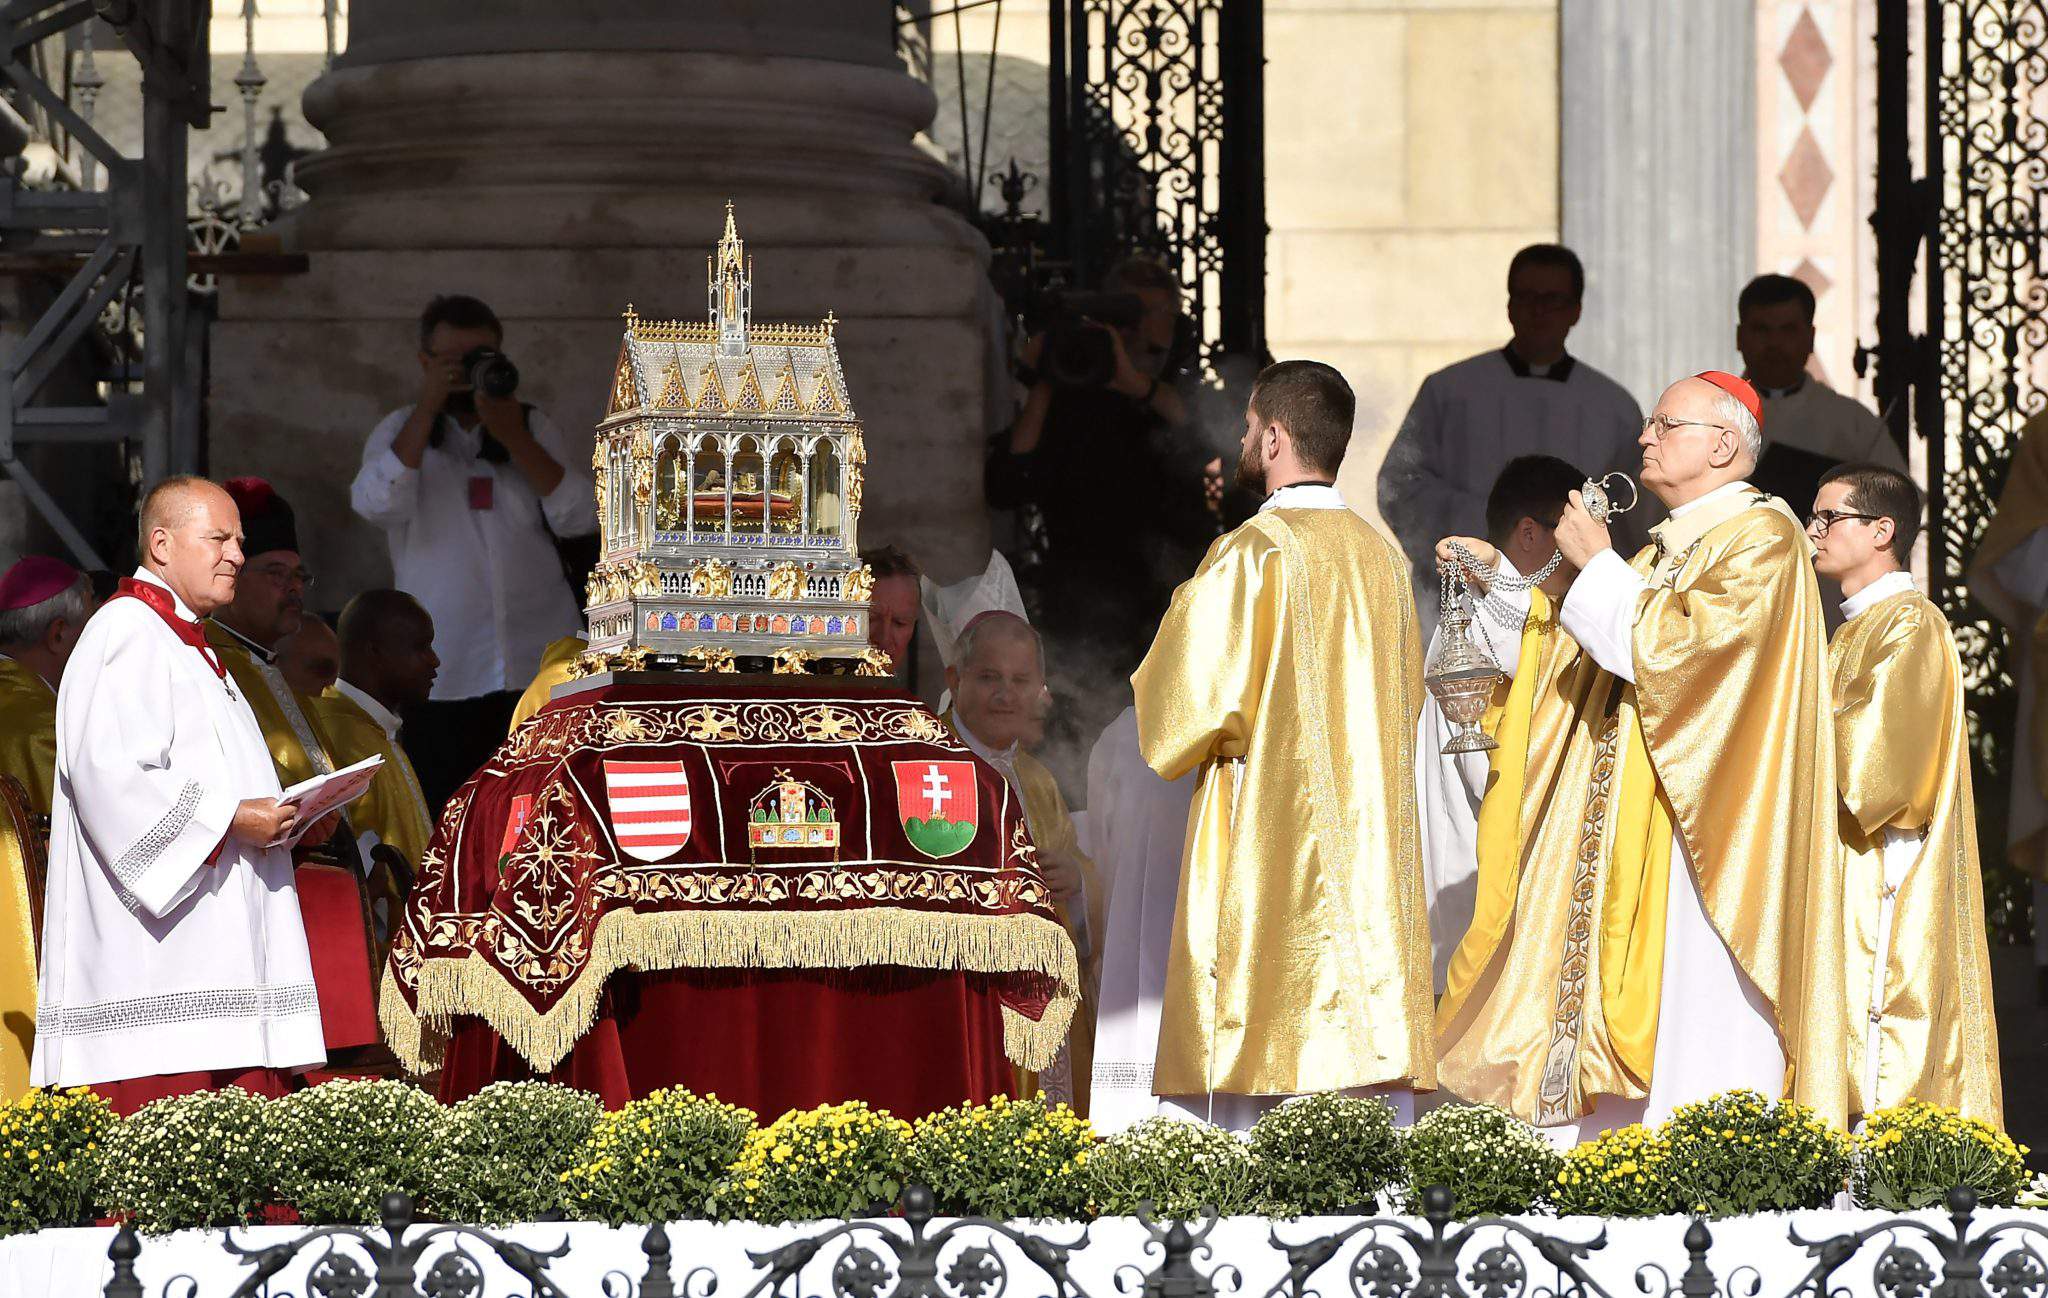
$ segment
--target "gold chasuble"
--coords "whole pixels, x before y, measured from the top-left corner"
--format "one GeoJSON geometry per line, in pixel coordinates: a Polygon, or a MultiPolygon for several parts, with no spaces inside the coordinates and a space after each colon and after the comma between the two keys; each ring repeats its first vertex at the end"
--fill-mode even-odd
{"type": "Polygon", "coordinates": [[[1133,683],[1141,748],[1150,767],[1168,781],[1201,767],[1190,818],[1163,999],[1154,1093],[1276,1095],[1391,1084],[1431,1091],[1437,1083],[1431,1024],[1432,965],[1414,784],[1414,736],[1421,702],[1420,651],[1406,560],[1372,525],[1343,509],[1281,507],[1264,511],[1213,545],[1195,575],[1181,586],[1133,683]]]}
{"type": "Polygon", "coordinates": [[[34,813],[47,819],[51,813],[54,783],[56,693],[39,674],[12,659],[0,655],[0,772],[14,777],[22,785],[34,813]]]}
{"type": "Polygon", "coordinates": [[[573,678],[573,664],[588,647],[588,643],[582,636],[566,636],[553,641],[544,649],[537,674],[518,700],[510,723],[509,732],[516,732],[523,723],[550,702],[553,688],[573,678]]]}
{"type": "MultiPolygon", "coordinates": [[[[2048,611],[2040,611],[2006,591],[1991,569],[2048,524],[2048,414],[2036,415],[2023,426],[1992,521],[1988,525],[1969,564],[1968,581],[1971,593],[2013,631],[2014,652],[2026,659],[2034,684],[2031,709],[2018,726],[2017,741],[2030,746],[2033,772],[2040,796],[2048,799],[2048,611]]],[[[2048,831],[2017,839],[2007,846],[2010,863],[2037,880],[2048,881],[2048,831]]]]}
{"type": "MultiPolygon", "coordinates": [[[[1438,1016],[1442,1084],[1467,1099],[1496,1105],[1544,1126],[1580,1119],[1600,1096],[1645,1100],[1657,1041],[1674,836],[1684,843],[1708,922],[1765,1002],[1788,1064],[1785,1091],[1840,1123],[1847,1104],[1841,853],[1820,599],[1801,525],[1780,501],[1744,486],[1661,523],[1631,565],[1650,585],[1638,598],[1632,630],[1633,685],[1605,671],[1567,634],[1526,641],[1510,702],[1530,678],[1526,739],[1511,705],[1499,725],[1493,784],[1481,810],[1478,887],[1473,924],[1453,956],[1438,1016]]],[[[1681,1023],[1671,1030],[1711,1033],[1713,1024],[1681,1023]]]]}
{"type": "Polygon", "coordinates": [[[332,686],[310,702],[313,722],[332,744],[330,755],[338,767],[346,767],[375,754],[385,759],[366,793],[348,807],[349,822],[359,833],[368,832],[400,852],[416,868],[434,827],[413,767],[404,750],[366,710],[332,686]]]}
{"type": "Polygon", "coordinates": [[[1911,1098],[1952,1107],[2002,1126],[2002,1099],[1960,665],[1948,624],[1926,595],[1908,587],[1860,611],[1839,629],[1830,647],[1843,840],[1847,844],[1848,993],[1852,1007],[1869,1009],[1869,1022],[1850,1034],[1851,1112],[1866,1114],[1911,1098]],[[1868,1049],[1876,1042],[1875,1092],[1868,1049]],[[1873,974],[1879,951],[1885,952],[1881,980],[1873,974]]]}

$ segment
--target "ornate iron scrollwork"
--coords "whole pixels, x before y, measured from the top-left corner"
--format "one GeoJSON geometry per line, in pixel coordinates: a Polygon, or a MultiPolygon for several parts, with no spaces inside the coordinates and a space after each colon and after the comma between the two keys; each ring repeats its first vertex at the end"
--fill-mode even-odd
{"type": "MultiPolygon", "coordinates": [[[[1276,1223],[1267,1242],[1285,1267],[1259,1298],[1321,1298],[1317,1278],[1335,1272],[1353,1298],[1616,1298],[1587,1269],[1587,1259],[1610,1245],[1604,1227],[1587,1239],[1551,1234],[1527,1219],[1486,1218],[1454,1222],[1452,1193],[1440,1187],[1424,1191],[1422,1219],[1382,1217],[1353,1221],[1332,1233],[1289,1242],[1276,1223]]],[[[1039,1289],[1014,1283],[1017,1258],[1051,1285],[1044,1298],[1091,1298],[1069,1271],[1074,1255],[1090,1246],[1089,1227],[1069,1240],[986,1219],[964,1217],[935,1228],[932,1192],[914,1184],[898,1200],[899,1223],[869,1218],[822,1224],[817,1232],[748,1256],[755,1278],[738,1298],[998,1298],[1039,1289]]],[[[1803,1275],[1773,1279],[1770,1298],[1838,1298],[1852,1291],[1892,1298],[2048,1298],[2048,1224],[2016,1216],[1979,1228],[1976,1194],[1959,1187],[1947,1195],[1947,1223],[1898,1216],[1852,1231],[1808,1240],[1793,1226],[1787,1237],[1812,1260],[1803,1275]],[[1863,1258],[1870,1267],[1867,1283],[1849,1284],[1844,1270],[1863,1258]]],[[[283,1293],[273,1287],[290,1265],[305,1265],[304,1294],[323,1298],[487,1298],[486,1254],[514,1273],[534,1298],[564,1298],[547,1270],[570,1246],[540,1252],[470,1226],[430,1225],[415,1234],[411,1200],[394,1194],[384,1202],[382,1230],[319,1226],[271,1248],[240,1248],[228,1232],[223,1247],[250,1268],[235,1298],[283,1293]]],[[[1194,1222],[1157,1222],[1146,1207],[1138,1215],[1146,1234],[1139,1260],[1115,1258],[1114,1288],[1133,1298],[1219,1298],[1244,1286],[1239,1265],[1214,1256],[1215,1213],[1194,1222]]],[[[1681,1236],[1685,1264],[1676,1283],[1660,1259],[1643,1258],[1634,1269],[1635,1290],[1649,1298],[1759,1298],[1765,1278],[1748,1263],[1719,1278],[1707,1261],[1714,1240],[1704,1220],[1694,1219],[1681,1236]]],[[[720,1286],[711,1266],[697,1266],[676,1284],[668,1229],[657,1223],[642,1235],[640,1278],[614,1268],[601,1281],[603,1298],[711,1298],[720,1286]]],[[[135,1267],[143,1246],[132,1225],[113,1239],[105,1298],[145,1298],[135,1267]]],[[[197,1285],[183,1276],[168,1282],[159,1298],[195,1298],[197,1285]]]]}
{"type": "Polygon", "coordinates": [[[1054,251],[1071,264],[1074,281],[1091,285],[1120,257],[1139,251],[1154,253],[1180,276],[1210,371],[1225,353],[1258,359],[1264,347],[1263,6],[1210,0],[1070,0],[1053,6],[1055,83],[1065,95],[1052,105],[1054,251]]]}
{"type": "MultiPolygon", "coordinates": [[[[1583,1259],[1608,1243],[1604,1227],[1590,1240],[1567,1239],[1535,1231],[1523,1223],[1503,1218],[1480,1218],[1453,1226],[1451,1191],[1434,1186],[1423,1193],[1424,1230],[1403,1219],[1379,1217],[1358,1221],[1331,1235],[1289,1244],[1275,1227],[1269,1242],[1289,1259],[1286,1275],[1269,1289],[1263,1298],[1315,1298],[1310,1281],[1356,1240],[1359,1246],[1345,1272],[1353,1298],[1580,1298],[1613,1298],[1583,1267],[1583,1259]],[[1522,1249],[1531,1249],[1558,1277],[1552,1283],[1532,1288],[1532,1272],[1522,1249]]],[[[1668,1282],[1652,1289],[1638,1274],[1639,1287],[1658,1298],[1670,1298],[1674,1292],[1668,1282]]],[[[1662,1276],[1661,1268],[1649,1267],[1644,1272],[1662,1276]]]]}
{"type": "Polygon", "coordinates": [[[2028,1220],[2008,1220],[1979,1231],[1975,1229],[1976,1193],[1960,1185],[1947,1194],[1948,1228],[1907,1217],[1891,1218],[1854,1232],[1810,1240],[1793,1227],[1788,1236],[1817,1261],[1789,1294],[1789,1298],[1829,1298],[1838,1291],[1837,1274],[1877,1239],[1885,1243],[1871,1271],[1872,1288],[1883,1298],[1927,1298],[1931,1295],[1965,1295],[1992,1292],[2003,1298],[2041,1298],[2048,1290],[2048,1265],[2035,1241],[2048,1241],[2048,1228],[2028,1220]],[[1987,1274],[1985,1262],[1996,1251],[1997,1257],[1987,1274]]]}
{"type": "MultiPolygon", "coordinates": [[[[416,1223],[413,1199],[395,1192],[381,1201],[381,1229],[346,1226],[316,1227],[288,1241],[260,1249],[237,1245],[231,1231],[224,1236],[224,1249],[251,1269],[234,1292],[234,1298],[258,1298],[271,1292],[271,1282],[292,1263],[317,1248],[305,1280],[307,1292],[320,1298],[366,1298],[370,1294],[409,1294],[424,1298],[485,1298],[485,1269],[478,1249],[487,1251],[524,1283],[531,1298],[566,1298],[547,1273],[549,1265],[569,1253],[567,1241],[549,1251],[536,1250],[471,1226],[434,1224],[413,1233],[416,1223]]],[[[108,1298],[124,1298],[109,1287],[108,1298]]]]}

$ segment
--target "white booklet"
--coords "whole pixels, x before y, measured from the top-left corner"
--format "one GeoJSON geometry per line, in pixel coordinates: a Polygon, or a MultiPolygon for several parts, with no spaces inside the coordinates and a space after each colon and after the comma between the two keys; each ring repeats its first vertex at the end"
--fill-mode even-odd
{"type": "Polygon", "coordinates": [[[284,789],[279,798],[280,803],[295,803],[300,811],[293,832],[267,845],[271,847],[292,846],[316,823],[330,813],[364,795],[384,760],[381,755],[373,755],[356,763],[328,774],[317,776],[284,789]]]}

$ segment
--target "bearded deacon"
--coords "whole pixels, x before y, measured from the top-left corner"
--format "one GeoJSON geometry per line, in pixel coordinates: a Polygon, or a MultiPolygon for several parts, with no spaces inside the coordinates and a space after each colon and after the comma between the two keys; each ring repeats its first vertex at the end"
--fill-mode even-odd
{"type": "MultiPolygon", "coordinates": [[[[1561,605],[1562,651],[1541,656],[1526,739],[1495,761],[1502,775],[1489,799],[1518,788],[1514,833],[1482,845],[1474,921],[1452,959],[1438,1016],[1444,1085],[1465,1098],[1499,1105],[1569,1141],[1580,1132],[1665,1119],[1677,1105],[1738,1086],[1801,1100],[1842,1122],[1847,1104],[1841,868],[1822,613],[1807,540],[1790,508],[1746,482],[1762,451],[1759,396],[1743,379],[1714,371],[1672,384],[1643,428],[1642,481],[1671,512],[1633,562],[1621,559],[1577,492],[1556,528],[1563,560],[1581,569],[1561,605]]],[[[1493,551],[1480,541],[1461,539],[1485,572],[1493,551]]]]}
{"type": "Polygon", "coordinates": [[[1947,621],[1906,570],[1923,505],[1918,487],[1902,472],[1875,464],[1849,464],[1823,476],[1808,524],[1819,575],[1841,585],[1843,622],[1829,645],[1842,835],[1847,850],[1848,992],[1859,1029],[1850,1035],[1852,1112],[1869,1113],[1912,1098],[1953,1107],[2000,1125],[2002,1098],[1960,660],[1947,621]]]}
{"type": "Polygon", "coordinates": [[[1193,577],[1181,586],[1133,682],[1140,746],[1151,769],[1168,781],[1198,769],[1162,1005],[1153,1091],[1187,1114],[1239,1129],[1290,1093],[1377,1088],[1412,1115],[1413,1091],[1434,1089],[1430,952],[1413,787],[1413,739],[1421,699],[1418,637],[1404,559],[1391,541],[1345,507],[1332,483],[1353,429],[1354,399],[1342,376],[1324,363],[1287,360],[1260,374],[1247,408],[1239,479],[1266,497],[1254,518],[1215,543],[1193,577]]]}

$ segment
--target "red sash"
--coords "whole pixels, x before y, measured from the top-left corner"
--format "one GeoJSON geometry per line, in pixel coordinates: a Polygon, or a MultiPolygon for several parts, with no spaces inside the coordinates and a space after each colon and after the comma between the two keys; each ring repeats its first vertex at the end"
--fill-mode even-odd
{"type": "Polygon", "coordinates": [[[183,618],[178,613],[173,595],[163,587],[131,578],[121,578],[113,599],[125,597],[137,599],[155,612],[180,640],[198,651],[218,678],[225,679],[227,672],[218,655],[207,642],[203,624],[183,618]]]}

